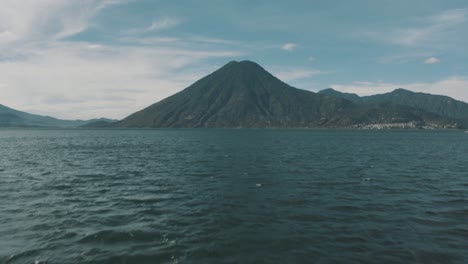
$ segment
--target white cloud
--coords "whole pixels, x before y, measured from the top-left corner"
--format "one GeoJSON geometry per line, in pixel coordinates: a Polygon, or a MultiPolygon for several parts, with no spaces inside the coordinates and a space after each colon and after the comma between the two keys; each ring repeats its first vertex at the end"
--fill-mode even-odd
{"type": "Polygon", "coordinates": [[[418,51],[414,52],[412,51],[410,52],[405,52],[398,54],[394,54],[378,58],[377,60],[379,63],[388,64],[392,63],[395,64],[399,64],[406,63],[414,61],[419,61],[424,58],[431,57],[432,53],[428,52],[424,52],[418,51]]]}
{"type": "Polygon", "coordinates": [[[165,17],[158,20],[153,21],[151,25],[146,29],[149,31],[160,31],[168,29],[173,28],[181,24],[182,20],[178,18],[174,17],[165,17]]]}
{"type": "Polygon", "coordinates": [[[428,28],[413,28],[397,30],[392,37],[392,35],[391,34],[389,41],[392,43],[405,46],[411,46],[416,45],[428,39],[433,33],[434,29],[430,27],[428,28]]]}
{"type": "Polygon", "coordinates": [[[294,43],[287,43],[283,45],[282,44],[281,49],[282,49],[286,51],[292,52],[293,51],[298,47],[298,45],[294,43]]]}
{"type": "Polygon", "coordinates": [[[441,94],[446,95],[458,100],[468,102],[468,77],[459,76],[456,76],[430,83],[398,83],[376,82],[354,82],[350,84],[335,84],[330,86],[330,87],[339,91],[350,93],[355,93],[363,96],[384,93],[391,91],[398,88],[402,88],[417,92],[421,92],[435,94],[441,94]]]}
{"type": "Polygon", "coordinates": [[[462,9],[454,9],[445,11],[430,18],[435,24],[442,25],[448,25],[459,24],[465,22],[468,15],[468,8],[464,8],[462,9]]]}
{"type": "Polygon", "coordinates": [[[194,36],[190,37],[190,39],[191,41],[209,44],[217,44],[236,45],[240,45],[241,43],[237,41],[230,40],[218,38],[214,38],[202,36],[194,36]]]}
{"type": "Polygon", "coordinates": [[[214,70],[210,65],[201,66],[204,60],[212,58],[238,56],[240,53],[229,51],[196,51],[176,48],[158,47],[121,46],[115,47],[101,45],[99,49],[85,49],[91,44],[85,42],[81,43],[56,43],[33,56],[29,56],[27,60],[7,61],[0,62],[0,83],[5,84],[0,87],[2,95],[2,104],[21,110],[50,115],[62,118],[79,118],[83,119],[104,116],[114,118],[121,118],[168,96],[186,87],[191,83],[214,70]],[[196,64],[200,65],[194,70],[190,70],[188,66],[196,64]]]}
{"type": "MultiPolygon", "coordinates": [[[[82,119],[98,117],[122,118],[178,91],[220,66],[208,64],[209,60],[215,58],[230,58],[242,55],[239,51],[225,49],[216,45],[206,49],[185,40],[174,38],[135,38],[131,35],[123,36],[113,45],[95,42],[66,41],[65,38],[88,29],[93,23],[92,19],[105,7],[123,2],[93,0],[73,1],[51,0],[26,0],[22,1],[4,0],[0,12],[0,90],[2,96],[0,103],[19,110],[54,116],[61,118],[82,119]]],[[[152,23],[153,30],[160,30],[176,25],[167,19],[166,22],[152,23]]]]}
{"type": "Polygon", "coordinates": [[[429,57],[431,58],[427,58],[424,62],[426,64],[436,64],[440,62],[441,61],[437,58],[435,57],[429,57]]]}
{"type": "Polygon", "coordinates": [[[182,40],[180,38],[166,37],[149,37],[139,38],[131,37],[125,36],[127,37],[122,37],[118,39],[118,41],[124,44],[131,45],[136,45],[134,44],[143,45],[154,45],[169,44],[180,43],[182,40]]]}
{"type": "Polygon", "coordinates": [[[284,70],[278,69],[273,68],[272,71],[275,76],[281,80],[287,82],[307,78],[324,73],[319,70],[312,69],[296,68],[284,70]]]}
{"type": "Polygon", "coordinates": [[[420,19],[416,19],[407,23],[422,24],[417,26],[408,26],[404,28],[397,28],[385,30],[377,32],[367,32],[366,35],[372,38],[382,41],[402,46],[413,47],[417,46],[436,47],[440,47],[457,43],[452,40],[455,38],[460,37],[460,34],[465,36],[465,31],[468,14],[468,8],[458,9],[447,10],[438,14],[420,19]]]}
{"type": "MultiPolygon", "coordinates": [[[[123,31],[124,36],[134,35],[132,36],[139,35],[145,35],[149,33],[152,33],[164,31],[169,29],[174,28],[181,24],[183,20],[177,17],[163,17],[153,21],[150,26],[138,28],[134,28],[123,31]]],[[[160,37],[155,37],[158,38],[162,38],[160,37]]]]}
{"type": "Polygon", "coordinates": [[[110,5],[119,3],[123,1],[87,0],[79,1],[43,0],[24,0],[20,1],[14,0],[3,0],[1,4],[0,13],[0,47],[4,47],[8,45],[24,44],[26,42],[40,42],[54,39],[58,40],[75,34],[81,32],[89,27],[89,21],[104,8],[110,5]]]}
{"type": "Polygon", "coordinates": [[[292,86],[297,88],[309,90],[311,91],[316,90],[315,88],[320,86],[315,81],[314,77],[318,75],[324,74],[328,74],[328,72],[321,71],[321,70],[302,67],[292,67],[276,66],[271,66],[265,68],[279,79],[284,82],[292,86]]]}

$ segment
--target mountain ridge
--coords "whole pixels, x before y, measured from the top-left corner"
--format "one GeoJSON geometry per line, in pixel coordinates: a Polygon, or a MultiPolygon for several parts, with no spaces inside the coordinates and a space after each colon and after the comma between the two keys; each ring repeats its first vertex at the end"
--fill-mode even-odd
{"type": "Polygon", "coordinates": [[[351,93],[345,93],[329,88],[317,93],[293,87],[277,78],[255,62],[245,60],[243,61],[231,61],[215,71],[196,81],[185,89],[130,115],[119,121],[102,118],[87,120],[63,120],[51,117],[31,114],[0,105],[0,127],[15,127],[112,128],[201,128],[205,127],[222,128],[389,128],[468,128],[468,104],[445,96],[414,92],[400,88],[391,92],[369,96],[361,96],[351,93]]]}
{"type": "Polygon", "coordinates": [[[49,116],[45,116],[33,114],[13,109],[4,105],[0,104],[0,127],[48,127],[71,128],[75,128],[92,122],[103,121],[116,121],[111,119],[103,118],[94,119],[86,120],[65,120],[56,118],[49,116]]]}
{"type": "Polygon", "coordinates": [[[344,98],[359,104],[370,104],[389,103],[408,106],[420,109],[432,113],[450,118],[464,120],[468,120],[468,103],[443,95],[437,95],[420,92],[414,92],[403,88],[399,88],[387,93],[364,96],[358,96],[357,94],[345,93],[330,88],[319,91],[318,93],[336,97],[339,98],[344,98]]]}
{"type": "Polygon", "coordinates": [[[197,81],[183,90],[130,115],[112,125],[113,127],[128,128],[136,127],[161,128],[182,127],[186,128],[199,127],[281,127],[307,128],[328,127],[364,127],[370,124],[413,124],[412,126],[456,127],[458,125],[454,120],[444,118],[436,114],[425,112],[410,106],[398,106],[381,103],[366,105],[360,104],[347,99],[299,89],[286,84],[254,62],[248,61],[231,61],[219,69],[197,81]]]}

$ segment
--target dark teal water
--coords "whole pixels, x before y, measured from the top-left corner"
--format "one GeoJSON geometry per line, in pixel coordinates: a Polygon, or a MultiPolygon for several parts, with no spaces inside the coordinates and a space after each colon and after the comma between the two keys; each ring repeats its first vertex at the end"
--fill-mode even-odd
{"type": "Polygon", "coordinates": [[[460,131],[370,131],[348,130],[235,130],[0,130],[0,263],[468,263],[468,135],[460,131]]]}

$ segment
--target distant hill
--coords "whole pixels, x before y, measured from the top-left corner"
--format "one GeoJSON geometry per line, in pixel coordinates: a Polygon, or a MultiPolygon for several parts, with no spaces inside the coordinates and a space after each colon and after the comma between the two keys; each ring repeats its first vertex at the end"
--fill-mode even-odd
{"type": "Polygon", "coordinates": [[[272,75],[256,63],[249,61],[232,61],[211,74],[201,79],[182,91],[133,114],[122,120],[111,125],[113,127],[147,127],[160,128],[179,127],[183,128],[204,127],[286,127],[304,128],[327,127],[367,127],[371,125],[387,127],[421,127],[425,126],[438,127],[459,127],[458,123],[450,118],[445,118],[435,113],[431,113],[421,109],[409,106],[397,105],[391,103],[361,104],[354,95],[340,96],[312,92],[292,87],[272,75]]]}
{"type": "Polygon", "coordinates": [[[104,119],[101,119],[97,120],[91,120],[87,123],[78,127],[83,128],[107,128],[111,126],[112,124],[112,123],[116,122],[116,120],[104,119]]]}
{"type": "Polygon", "coordinates": [[[357,103],[361,103],[362,102],[362,98],[356,94],[352,93],[348,93],[340,92],[331,88],[327,88],[318,92],[320,94],[346,99],[353,102],[357,103]]]}
{"type": "Polygon", "coordinates": [[[18,126],[16,127],[24,126],[26,122],[25,121],[25,120],[13,114],[9,113],[0,113],[0,127],[11,126],[18,126]]]}
{"type": "Polygon", "coordinates": [[[5,106],[0,104],[0,127],[50,127],[69,128],[73,128],[81,126],[87,124],[91,122],[102,121],[113,121],[115,120],[106,119],[78,120],[64,120],[58,119],[48,116],[44,116],[32,114],[16,110],[5,106]]]}
{"type": "Polygon", "coordinates": [[[462,102],[446,96],[429,94],[427,93],[414,92],[400,88],[388,93],[360,97],[356,94],[344,93],[343,93],[330,88],[318,92],[321,94],[347,99],[359,104],[378,104],[387,103],[407,106],[419,109],[445,117],[463,120],[468,120],[468,103],[462,102]]]}
{"type": "Polygon", "coordinates": [[[364,102],[373,103],[387,102],[405,105],[417,108],[433,113],[448,117],[461,119],[462,118],[468,118],[468,104],[464,102],[456,100],[446,96],[423,93],[418,93],[403,89],[397,89],[389,93],[368,96],[363,98],[364,102]]]}

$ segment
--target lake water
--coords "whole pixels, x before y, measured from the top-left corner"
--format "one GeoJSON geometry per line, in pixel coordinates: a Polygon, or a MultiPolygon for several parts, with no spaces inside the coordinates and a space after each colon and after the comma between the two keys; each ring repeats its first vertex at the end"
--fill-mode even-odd
{"type": "Polygon", "coordinates": [[[11,130],[0,130],[0,263],[468,263],[468,135],[460,131],[401,131],[230,129],[168,130],[11,130]]]}

